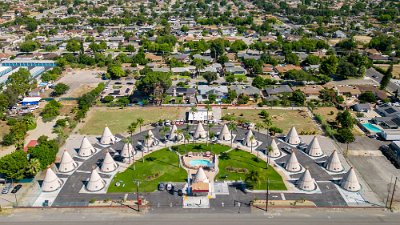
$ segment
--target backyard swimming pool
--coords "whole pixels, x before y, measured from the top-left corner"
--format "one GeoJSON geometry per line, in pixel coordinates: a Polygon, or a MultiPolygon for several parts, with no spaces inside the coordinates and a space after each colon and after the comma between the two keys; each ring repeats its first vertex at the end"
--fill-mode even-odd
{"type": "Polygon", "coordinates": [[[192,166],[201,166],[212,167],[213,164],[210,161],[201,159],[199,160],[192,160],[188,163],[192,166]]]}
{"type": "Polygon", "coordinates": [[[362,124],[366,129],[374,133],[379,133],[383,130],[380,129],[376,126],[370,123],[365,123],[363,124],[362,124]]]}

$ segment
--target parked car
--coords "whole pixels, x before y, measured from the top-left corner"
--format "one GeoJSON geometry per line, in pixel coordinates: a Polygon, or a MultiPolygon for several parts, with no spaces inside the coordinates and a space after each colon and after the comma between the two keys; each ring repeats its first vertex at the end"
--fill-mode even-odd
{"type": "Polygon", "coordinates": [[[182,196],[183,194],[183,192],[180,188],[178,191],[178,196],[182,196]]]}
{"type": "Polygon", "coordinates": [[[11,187],[11,183],[10,185],[6,185],[2,190],[2,194],[8,194],[10,189],[11,189],[12,185],[11,187]]]}
{"type": "Polygon", "coordinates": [[[23,185],[19,184],[15,186],[11,192],[12,193],[14,194],[18,192],[22,187],[22,186],[23,185]]]}
{"type": "Polygon", "coordinates": [[[174,187],[171,183],[168,183],[166,186],[167,191],[173,191],[174,187]]]}
{"type": "Polygon", "coordinates": [[[165,189],[165,184],[163,183],[159,183],[158,186],[158,190],[160,191],[164,191],[165,189]]]}

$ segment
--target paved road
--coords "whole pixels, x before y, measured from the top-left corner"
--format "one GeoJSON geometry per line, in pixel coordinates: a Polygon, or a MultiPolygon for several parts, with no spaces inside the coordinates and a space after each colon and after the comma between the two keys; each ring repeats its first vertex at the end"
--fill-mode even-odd
{"type": "Polygon", "coordinates": [[[193,225],[214,224],[223,225],[227,224],[232,225],[253,224],[251,225],[266,224],[278,224],[287,225],[291,224],[302,225],[339,224],[366,225],[364,224],[397,224],[400,219],[400,214],[396,213],[385,212],[381,210],[358,210],[354,209],[345,211],[325,209],[299,209],[295,210],[287,209],[274,209],[268,213],[256,210],[251,214],[225,213],[227,214],[177,214],[159,215],[149,214],[141,215],[122,209],[97,209],[89,211],[85,209],[48,209],[44,210],[21,210],[10,215],[0,216],[0,224],[3,225],[67,225],[71,224],[78,225],[123,225],[138,224],[145,225],[149,224],[154,225],[166,225],[189,224],[193,225]]]}
{"type": "MultiPolygon", "coordinates": [[[[383,74],[380,73],[373,68],[371,68],[366,71],[366,77],[368,77],[375,81],[379,85],[383,77],[383,74]]],[[[400,89],[400,86],[391,81],[388,85],[386,89],[390,92],[392,92],[392,93],[397,90],[400,89]]]]}

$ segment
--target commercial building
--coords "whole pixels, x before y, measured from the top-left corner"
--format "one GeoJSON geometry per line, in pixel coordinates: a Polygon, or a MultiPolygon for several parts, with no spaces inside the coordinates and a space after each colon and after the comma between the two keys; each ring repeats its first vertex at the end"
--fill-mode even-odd
{"type": "Polygon", "coordinates": [[[5,67],[1,66],[0,69],[0,77],[5,75],[11,71],[12,71],[12,68],[7,66],[5,67]]]}
{"type": "Polygon", "coordinates": [[[33,60],[19,59],[16,59],[12,60],[6,60],[2,62],[1,61],[1,66],[18,67],[54,67],[56,66],[56,62],[52,60],[33,60]]]}
{"type": "Polygon", "coordinates": [[[31,75],[32,78],[36,78],[44,72],[45,72],[46,68],[45,70],[45,67],[35,67],[30,70],[29,71],[31,75]]]}

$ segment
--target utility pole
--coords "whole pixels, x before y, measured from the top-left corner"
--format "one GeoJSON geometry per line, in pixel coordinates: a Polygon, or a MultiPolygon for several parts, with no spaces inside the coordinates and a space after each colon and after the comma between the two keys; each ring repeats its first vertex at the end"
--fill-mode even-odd
{"type": "Polygon", "coordinates": [[[136,182],[136,189],[137,187],[136,195],[137,205],[138,209],[137,207],[138,212],[140,212],[139,195],[139,189],[140,181],[138,180],[134,180],[135,184],[136,182]]]}
{"type": "Polygon", "coordinates": [[[389,200],[391,191],[391,187],[393,178],[393,176],[391,176],[391,180],[388,186],[388,191],[386,200],[385,207],[388,208],[389,200]]]}
{"type": "Polygon", "coordinates": [[[389,208],[392,209],[392,205],[393,201],[396,188],[398,176],[397,178],[396,176],[395,180],[392,194],[390,202],[389,208]]]}
{"type": "Polygon", "coordinates": [[[266,200],[266,212],[268,212],[269,198],[269,178],[267,178],[267,185],[266,200]]]}

